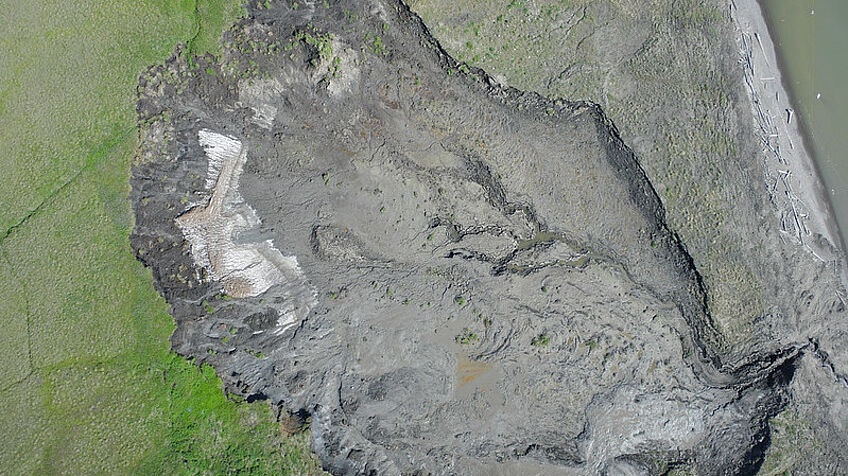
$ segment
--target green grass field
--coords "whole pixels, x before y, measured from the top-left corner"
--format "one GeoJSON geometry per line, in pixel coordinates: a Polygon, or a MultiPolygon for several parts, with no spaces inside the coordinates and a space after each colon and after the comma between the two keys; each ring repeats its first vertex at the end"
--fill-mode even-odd
{"type": "Polygon", "coordinates": [[[165,303],[153,289],[151,275],[133,258],[128,239],[133,217],[127,200],[129,165],[137,145],[134,108],[137,77],[146,67],[169,57],[177,43],[185,43],[194,52],[215,51],[219,35],[241,11],[236,0],[54,0],[0,3],[0,191],[0,331],[0,405],[0,474],[317,474],[317,461],[308,451],[308,435],[283,437],[267,405],[239,403],[226,398],[212,369],[201,369],[171,352],[168,339],[174,327],[165,303]]]}

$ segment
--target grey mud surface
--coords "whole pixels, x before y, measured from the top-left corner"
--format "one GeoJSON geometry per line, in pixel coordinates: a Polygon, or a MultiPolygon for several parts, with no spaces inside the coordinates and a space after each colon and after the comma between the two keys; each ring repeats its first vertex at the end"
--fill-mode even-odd
{"type": "MultiPolygon", "coordinates": [[[[171,305],[178,327],[171,341],[179,353],[213,365],[230,390],[252,399],[268,399],[283,412],[310,422],[315,450],[330,473],[341,474],[660,474],[678,470],[707,474],[747,474],[757,471],[770,441],[769,421],[801,393],[822,417],[814,425],[828,436],[820,467],[845,470],[845,406],[844,304],[836,293],[810,291],[807,303],[781,303],[798,311],[790,320],[832,322],[829,340],[821,342],[780,322],[764,345],[728,352],[710,316],[705,288],[684,243],[666,224],[664,207],[636,158],[599,106],[552,99],[503,87],[484,72],[459,65],[440,48],[416,15],[400,2],[353,2],[249,7],[249,16],[227,33],[223,57],[188,60],[181,54],[141,77],[139,106],[142,145],[133,172],[131,198],[137,215],[132,244],[139,258],[152,269],[157,287],[171,305]]],[[[799,262],[813,279],[836,279],[834,270],[799,262]]]]}

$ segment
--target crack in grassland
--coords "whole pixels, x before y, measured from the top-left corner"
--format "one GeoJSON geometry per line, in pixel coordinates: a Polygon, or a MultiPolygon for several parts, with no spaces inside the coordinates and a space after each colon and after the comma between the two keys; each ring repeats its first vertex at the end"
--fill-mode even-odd
{"type": "Polygon", "coordinates": [[[201,0],[194,0],[193,13],[192,12],[195,30],[186,43],[190,62],[195,52],[195,43],[199,37],[202,31],[202,16],[200,12],[200,4],[201,0]]]}
{"type": "Polygon", "coordinates": [[[4,243],[6,239],[13,235],[19,229],[25,225],[29,220],[37,215],[53,202],[58,195],[59,195],[78,179],[82,174],[95,167],[99,164],[123,143],[137,129],[134,125],[132,128],[118,134],[95,150],[89,156],[89,161],[78,170],[68,179],[48,195],[36,206],[32,209],[17,222],[6,229],[0,237],[0,246],[4,243]]]}
{"type": "Polygon", "coordinates": [[[6,213],[0,227],[0,283],[5,289],[0,317],[4,318],[4,367],[12,370],[0,387],[0,402],[5,408],[0,427],[15,429],[0,438],[0,466],[22,474],[65,473],[107,473],[119,467],[142,475],[169,472],[227,474],[249,468],[254,474],[316,474],[320,467],[308,451],[308,433],[284,440],[267,405],[234,403],[221,391],[221,382],[209,368],[200,368],[171,351],[168,339],[174,322],[155,295],[149,274],[139,274],[140,267],[130,250],[126,234],[131,216],[127,201],[129,167],[137,139],[136,91],[139,74],[173,56],[175,45],[189,41],[200,55],[238,15],[239,0],[204,0],[192,11],[194,0],[177,2],[139,2],[116,0],[103,9],[91,0],[74,0],[66,2],[31,2],[0,7],[0,23],[10,31],[1,42],[19,86],[0,92],[0,121],[5,127],[0,143],[9,146],[0,166],[4,186],[0,190],[6,213]],[[108,354],[90,353],[87,345],[108,344],[108,354]],[[122,337],[116,345],[100,335],[103,330],[122,337]],[[233,452],[220,452],[221,447],[238,448],[233,452]],[[60,355],[53,346],[70,349],[60,355]]]}
{"type": "MultiPolygon", "coordinates": [[[[28,221],[39,213],[48,205],[64,190],[81,176],[85,172],[98,164],[134,132],[137,132],[137,124],[118,133],[110,140],[104,143],[90,154],[90,160],[61,185],[51,192],[37,205],[28,212],[17,222],[8,227],[0,236],[0,244],[28,221]]],[[[203,16],[200,11],[203,0],[194,0],[192,15],[194,23],[194,30],[191,35],[186,41],[189,57],[196,54],[196,43],[203,32],[203,16]]]]}
{"type": "MultiPolygon", "coordinates": [[[[25,311],[25,321],[26,335],[25,337],[27,349],[27,359],[29,370],[24,376],[8,384],[3,386],[0,392],[4,393],[13,387],[25,381],[35,373],[35,367],[32,352],[32,333],[31,329],[32,317],[29,296],[23,292],[23,296],[25,311]]],[[[7,270],[12,274],[15,281],[20,282],[20,279],[15,271],[11,261],[8,256],[8,252],[0,247],[0,256],[7,270]]]]}

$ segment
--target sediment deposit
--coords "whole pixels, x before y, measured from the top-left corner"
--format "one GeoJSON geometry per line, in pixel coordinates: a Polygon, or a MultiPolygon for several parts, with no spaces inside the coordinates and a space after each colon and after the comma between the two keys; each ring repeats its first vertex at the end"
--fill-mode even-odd
{"type": "Polygon", "coordinates": [[[756,471],[769,444],[769,422],[806,389],[819,385],[813,404],[835,415],[815,423],[833,438],[825,468],[844,466],[838,410],[847,397],[841,362],[830,357],[844,347],[844,305],[840,293],[838,252],[827,261],[802,261],[805,251],[790,255],[804,280],[806,303],[796,303],[794,287],[760,317],[757,338],[742,344],[727,337],[713,319],[707,285],[681,237],[668,224],[664,205],[637,157],[600,106],[590,102],[551,99],[504,86],[485,72],[454,61],[403,2],[355,2],[250,7],[248,16],[226,35],[224,56],[188,59],[181,53],[141,77],[139,106],[142,144],[133,172],[131,197],[137,215],[132,245],[151,270],[178,323],[172,340],[176,351],[213,365],[231,390],[253,399],[268,399],[282,411],[310,420],[314,448],[329,471],[336,474],[653,474],[686,469],[705,474],[736,474],[756,471]],[[809,333],[809,322],[833,323],[825,341],[809,333]]]}

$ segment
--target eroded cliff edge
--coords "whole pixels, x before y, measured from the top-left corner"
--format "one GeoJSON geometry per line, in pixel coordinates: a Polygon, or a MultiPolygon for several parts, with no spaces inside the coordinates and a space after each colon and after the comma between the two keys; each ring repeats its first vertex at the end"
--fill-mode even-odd
{"type": "MultiPolygon", "coordinates": [[[[332,472],[346,474],[540,472],[653,472],[686,467],[705,473],[736,473],[756,470],[769,439],[768,421],[792,399],[799,364],[813,381],[840,383],[827,373],[828,351],[784,322],[740,344],[727,338],[713,321],[708,290],[685,244],[668,225],[663,204],[639,162],[599,105],[550,99],[502,86],[485,72],[454,62],[404,4],[389,1],[252,6],[248,17],[227,34],[223,57],[188,60],[181,55],[142,77],[139,106],[143,142],[131,182],[137,221],[131,242],[171,306],[178,325],[172,342],[179,353],[212,363],[232,390],[311,416],[315,450],[332,472]]],[[[838,297],[818,290],[796,316],[764,315],[762,319],[828,319],[845,312],[838,297]]],[[[820,280],[822,266],[798,261],[820,280]]]]}

